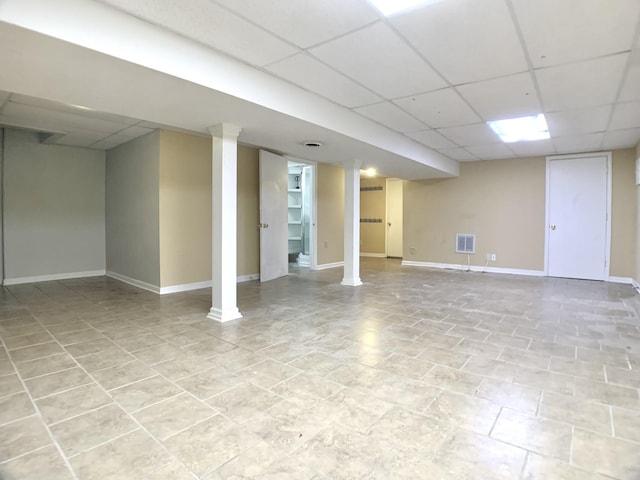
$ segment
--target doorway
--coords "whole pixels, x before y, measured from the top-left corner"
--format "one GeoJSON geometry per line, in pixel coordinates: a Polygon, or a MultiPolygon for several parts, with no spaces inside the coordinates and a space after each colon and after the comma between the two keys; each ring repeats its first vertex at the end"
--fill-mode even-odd
{"type": "Polygon", "coordinates": [[[545,269],[548,276],[556,277],[599,280],[606,280],[609,275],[611,199],[611,153],[595,153],[593,154],[569,155],[547,157],[546,241],[545,246],[545,269]]]}
{"type": "Polygon", "coordinates": [[[315,165],[302,162],[296,159],[289,159],[287,164],[288,170],[287,180],[288,208],[287,216],[288,238],[288,264],[295,264],[300,267],[315,269],[315,254],[315,165]]]}

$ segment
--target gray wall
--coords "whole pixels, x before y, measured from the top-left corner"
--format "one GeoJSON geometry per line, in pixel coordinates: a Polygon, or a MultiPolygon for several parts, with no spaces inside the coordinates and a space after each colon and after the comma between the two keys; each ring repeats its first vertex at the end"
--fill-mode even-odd
{"type": "Polygon", "coordinates": [[[159,132],[156,131],[108,151],[106,163],[106,261],[107,271],[155,286],[160,287],[159,220],[159,132]]]}
{"type": "Polygon", "coordinates": [[[4,138],[4,259],[5,277],[7,281],[16,278],[50,276],[99,271],[105,270],[105,152],[79,148],[39,144],[37,134],[6,128],[4,138]]]}

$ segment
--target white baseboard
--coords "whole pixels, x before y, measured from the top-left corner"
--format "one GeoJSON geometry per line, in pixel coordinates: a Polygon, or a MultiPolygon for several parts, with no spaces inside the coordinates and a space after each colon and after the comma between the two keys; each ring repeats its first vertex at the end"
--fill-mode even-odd
{"type": "Polygon", "coordinates": [[[628,284],[633,285],[634,280],[630,277],[609,276],[607,280],[608,282],[624,284],[628,284]]]}
{"type": "Polygon", "coordinates": [[[365,253],[361,252],[360,255],[362,257],[368,257],[381,258],[385,258],[387,257],[386,254],[382,253],[365,253]]]}
{"type": "Polygon", "coordinates": [[[633,279],[631,284],[638,293],[640,293],[640,284],[637,280],[633,279]]]}
{"type": "Polygon", "coordinates": [[[260,275],[259,273],[255,273],[255,274],[244,275],[240,276],[237,277],[237,283],[241,283],[251,281],[258,280],[260,279],[260,275]]]}
{"type": "Polygon", "coordinates": [[[3,282],[4,285],[16,285],[20,284],[42,282],[80,278],[92,277],[105,275],[105,270],[93,270],[95,271],[72,272],[68,273],[43,275],[24,277],[5,278],[3,282]]]}
{"type": "Polygon", "coordinates": [[[105,274],[106,276],[120,281],[139,288],[149,291],[153,293],[160,294],[161,290],[159,286],[154,285],[123,275],[108,270],[105,274]]]}
{"type": "Polygon", "coordinates": [[[321,264],[316,266],[315,270],[321,270],[339,267],[343,267],[344,265],[344,261],[340,261],[342,262],[337,262],[325,264],[321,264]]]}
{"type": "Polygon", "coordinates": [[[162,295],[202,289],[211,288],[213,282],[209,280],[210,281],[205,281],[197,282],[186,284],[182,284],[164,287],[159,288],[159,294],[162,295]]]}
{"type": "Polygon", "coordinates": [[[456,264],[451,264],[428,262],[421,262],[402,260],[402,266],[413,266],[443,269],[451,269],[461,271],[481,272],[507,274],[533,276],[544,276],[544,271],[521,269],[503,268],[497,267],[471,266],[456,264]]]}

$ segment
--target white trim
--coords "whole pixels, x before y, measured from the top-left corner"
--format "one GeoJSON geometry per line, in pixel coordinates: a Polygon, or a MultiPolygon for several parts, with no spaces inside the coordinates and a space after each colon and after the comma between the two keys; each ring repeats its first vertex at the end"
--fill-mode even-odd
{"type": "Polygon", "coordinates": [[[369,257],[382,258],[386,258],[387,256],[386,254],[382,253],[365,253],[361,252],[360,255],[362,257],[369,257]]]}
{"type": "Polygon", "coordinates": [[[626,284],[633,285],[634,280],[630,277],[609,276],[606,281],[608,282],[615,283],[626,284]]]}
{"type": "Polygon", "coordinates": [[[514,269],[512,268],[487,267],[481,266],[470,266],[458,264],[452,264],[428,262],[408,261],[403,260],[401,264],[403,266],[412,266],[433,268],[442,269],[451,269],[461,271],[483,272],[490,273],[507,274],[531,276],[544,276],[544,272],[540,270],[514,269]]]}
{"type": "Polygon", "coordinates": [[[202,289],[208,288],[212,288],[212,282],[210,279],[209,281],[205,281],[186,284],[181,284],[170,286],[160,288],[159,293],[161,295],[169,294],[202,289]]]}
{"type": "Polygon", "coordinates": [[[157,286],[129,277],[110,271],[106,271],[105,276],[109,277],[128,284],[154,293],[159,294],[161,289],[157,286]]]}
{"type": "Polygon", "coordinates": [[[612,153],[608,150],[603,152],[599,152],[576,154],[546,156],[546,181],[545,185],[546,189],[545,202],[545,223],[544,268],[544,275],[548,277],[549,264],[548,266],[549,259],[548,250],[549,246],[550,224],[549,218],[550,214],[549,210],[550,198],[551,193],[549,188],[550,174],[550,161],[577,158],[588,158],[605,156],[607,160],[607,198],[605,250],[605,261],[606,265],[602,280],[607,281],[610,277],[611,238],[612,196],[612,153]]]}
{"type": "Polygon", "coordinates": [[[632,280],[631,284],[638,293],[640,293],[640,284],[637,280],[633,279],[632,280]]]}
{"type": "Polygon", "coordinates": [[[67,273],[43,275],[24,277],[5,278],[3,285],[12,285],[60,280],[101,276],[105,275],[105,270],[97,270],[93,271],[73,272],[67,273]]]}
{"type": "Polygon", "coordinates": [[[237,277],[237,283],[241,283],[251,281],[258,280],[260,279],[260,275],[259,273],[255,273],[255,274],[244,275],[240,276],[237,277]]]}
{"type": "Polygon", "coordinates": [[[316,265],[315,271],[316,270],[322,270],[339,267],[343,267],[344,265],[344,261],[339,261],[341,262],[336,262],[325,264],[316,265]]]}

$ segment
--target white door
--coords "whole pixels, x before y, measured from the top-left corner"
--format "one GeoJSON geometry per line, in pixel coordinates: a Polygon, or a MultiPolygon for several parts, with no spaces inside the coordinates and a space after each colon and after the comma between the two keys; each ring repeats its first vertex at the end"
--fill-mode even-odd
{"type": "Polygon", "coordinates": [[[587,154],[579,156],[567,156],[547,157],[547,275],[555,277],[604,280],[608,277],[609,242],[610,234],[608,222],[610,207],[610,154],[587,154]]]}
{"type": "Polygon", "coordinates": [[[395,179],[388,179],[387,182],[387,234],[386,241],[388,257],[394,257],[403,258],[403,180],[395,179]]]}
{"type": "Polygon", "coordinates": [[[260,195],[260,222],[258,226],[260,230],[260,280],[263,282],[284,276],[288,274],[288,249],[287,210],[288,206],[287,187],[287,160],[281,156],[260,150],[259,155],[260,195]]]}

